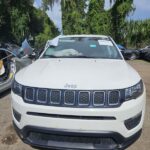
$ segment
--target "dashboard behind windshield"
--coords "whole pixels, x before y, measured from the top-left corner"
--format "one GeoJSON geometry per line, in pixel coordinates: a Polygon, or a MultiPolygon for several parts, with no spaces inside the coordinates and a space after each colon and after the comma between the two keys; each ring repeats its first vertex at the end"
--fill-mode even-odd
{"type": "Polygon", "coordinates": [[[51,45],[47,48],[42,57],[43,58],[93,58],[112,59],[122,59],[120,54],[117,49],[112,42],[108,38],[94,37],[67,37],[63,38],[59,38],[58,44],[57,46],[51,45]]]}

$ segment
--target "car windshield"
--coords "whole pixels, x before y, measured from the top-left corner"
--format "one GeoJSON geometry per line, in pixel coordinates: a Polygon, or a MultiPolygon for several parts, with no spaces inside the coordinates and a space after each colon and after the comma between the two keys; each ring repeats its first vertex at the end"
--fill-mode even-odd
{"type": "Polygon", "coordinates": [[[96,37],[66,37],[64,38],[59,38],[57,45],[50,45],[46,50],[41,58],[94,58],[111,59],[122,59],[117,49],[112,42],[108,38],[96,37]]]}

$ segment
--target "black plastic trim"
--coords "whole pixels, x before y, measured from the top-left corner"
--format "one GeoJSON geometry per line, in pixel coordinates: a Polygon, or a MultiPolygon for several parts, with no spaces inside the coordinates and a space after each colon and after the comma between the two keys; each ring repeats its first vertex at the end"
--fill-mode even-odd
{"type": "Polygon", "coordinates": [[[124,123],[127,129],[130,130],[134,128],[138,125],[140,124],[142,116],[142,112],[140,112],[140,113],[133,117],[129,119],[124,121],[124,123]]]}
{"type": "MultiPolygon", "coordinates": [[[[57,149],[65,150],[70,149],[78,149],[74,143],[68,145],[70,145],[69,149],[68,146],[66,149],[66,143],[62,144],[62,141],[61,143],[57,142],[57,146],[53,147],[53,146],[42,145],[41,143],[33,143],[35,142],[29,139],[28,138],[30,132],[36,132],[50,134],[63,135],[67,136],[65,135],[72,136],[70,135],[76,136],[93,137],[105,137],[103,138],[111,137],[117,144],[116,150],[123,150],[125,149],[135,142],[140,136],[142,132],[142,129],[140,130],[136,133],[130,137],[128,138],[123,137],[121,134],[113,132],[100,132],[100,133],[96,131],[95,132],[85,131],[64,130],[56,129],[44,128],[32,126],[27,126],[25,127],[21,130],[16,126],[14,122],[13,121],[14,127],[17,133],[24,143],[31,145],[33,147],[40,148],[57,149]]],[[[84,148],[82,144],[80,150],[105,150],[101,148],[96,146],[97,147],[92,147],[92,148],[85,145],[85,147],[84,148]]],[[[107,150],[115,150],[113,149],[112,148],[108,146],[107,150]]]]}
{"type": "Polygon", "coordinates": [[[41,113],[31,112],[27,112],[27,115],[37,116],[44,117],[58,118],[67,119],[80,119],[84,120],[82,119],[87,120],[116,120],[116,118],[114,117],[109,116],[111,117],[107,116],[109,117],[106,116],[81,116],[69,115],[65,115],[53,114],[41,113]]]}
{"type": "Polygon", "coordinates": [[[14,109],[13,110],[13,114],[15,118],[19,123],[21,119],[21,114],[19,113],[14,109]]]}

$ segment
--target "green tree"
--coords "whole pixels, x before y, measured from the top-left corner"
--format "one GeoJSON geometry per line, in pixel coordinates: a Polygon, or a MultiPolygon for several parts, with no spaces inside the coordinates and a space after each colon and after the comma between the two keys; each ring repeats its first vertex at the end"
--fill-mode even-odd
{"type": "MultiPolygon", "coordinates": [[[[87,33],[86,24],[86,22],[85,9],[87,5],[86,2],[89,0],[61,0],[62,19],[62,23],[63,33],[66,34],[80,34],[87,33]]],[[[55,2],[59,2],[59,0],[43,0],[42,2],[43,9],[46,10],[50,7],[52,8],[55,2]]]]}
{"type": "Polygon", "coordinates": [[[87,32],[86,28],[85,24],[86,25],[85,11],[86,5],[86,0],[83,1],[79,0],[70,0],[72,1],[67,0],[63,0],[61,1],[62,13],[62,23],[63,33],[66,34],[82,34],[87,32]]]}
{"type": "MultiPolygon", "coordinates": [[[[124,32],[126,24],[126,18],[130,12],[134,10],[133,5],[133,0],[111,0],[110,1],[111,4],[114,1],[114,3],[113,7],[109,10],[108,11],[104,10],[104,6],[105,0],[61,0],[62,14],[62,22],[63,30],[64,34],[74,34],[79,33],[79,34],[83,33],[98,34],[103,34],[112,35],[119,43],[119,40],[123,40],[125,35],[124,32]],[[85,9],[87,9],[88,7],[88,11],[86,13],[85,9]]],[[[43,3],[52,7],[54,3],[54,2],[58,2],[55,0],[43,0],[43,3]]]]}
{"type": "Polygon", "coordinates": [[[126,27],[126,31],[127,35],[125,41],[127,41],[127,45],[133,47],[140,48],[146,46],[144,45],[149,45],[150,41],[150,35],[149,37],[150,29],[150,20],[139,21],[135,21],[131,20],[132,21],[128,21],[126,27]]]}
{"type": "Polygon", "coordinates": [[[88,26],[89,32],[91,34],[103,34],[110,35],[110,24],[109,13],[104,10],[104,5],[105,1],[103,0],[89,0],[89,7],[87,15],[87,17],[86,21],[88,26]]]}
{"type": "Polygon", "coordinates": [[[2,21],[0,24],[0,34],[1,32],[0,39],[2,41],[13,41],[16,43],[20,42],[20,41],[22,38],[21,37],[25,36],[26,32],[30,31],[29,30],[28,27],[29,19],[30,21],[29,15],[30,9],[33,4],[33,0],[23,0],[25,1],[17,0],[12,0],[14,1],[6,0],[0,0],[0,8],[1,10],[0,17],[2,21]]]}
{"type": "Polygon", "coordinates": [[[30,15],[31,20],[30,23],[30,31],[31,35],[35,38],[35,46],[39,48],[42,47],[43,47],[48,39],[52,38],[58,35],[59,34],[58,30],[55,26],[53,22],[52,22],[44,11],[36,9],[33,9],[31,14],[30,15]]]}
{"type": "Polygon", "coordinates": [[[133,11],[134,11],[133,2],[133,0],[115,0],[115,4],[114,5],[110,11],[111,16],[110,17],[112,26],[111,24],[112,29],[111,27],[111,32],[113,37],[116,41],[120,42],[124,40],[124,36],[123,36],[126,25],[126,18],[132,10],[133,11]]]}
{"type": "Polygon", "coordinates": [[[57,29],[54,24],[50,19],[45,12],[39,9],[37,9],[34,7],[33,6],[34,0],[0,0],[0,10],[1,8],[0,15],[0,41],[9,42],[13,42],[19,44],[23,41],[23,39],[29,36],[32,36],[35,40],[35,44],[36,42],[38,46],[41,45],[45,44],[46,40],[55,36],[58,34],[59,34],[57,29]]]}
{"type": "MultiPolygon", "coordinates": [[[[104,10],[104,0],[61,0],[62,18],[62,22],[63,30],[64,34],[105,34],[110,35],[118,42],[130,46],[134,46],[138,47],[150,43],[150,39],[149,35],[150,29],[150,20],[138,21],[128,21],[127,18],[130,12],[134,11],[133,4],[133,0],[114,0],[110,0],[110,4],[113,1],[114,3],[113,7],[109,10],[104,10]]],[[[59,34],[59,33],[54,24],[48,17],[45,12],[47,10],[53,7],[55,2],[60,2],[60,0],[43,0],[42,9],[37,9],[33,7],[33,0],[0,0],[0,41],[12,41],[16,43],[20,43],[24,37],[31,35],[35,40],[35,44],[39,47],[45,43],[47,39],[51,38],[59,34]]]]}
{"type": "Polygon", "coordinates": [[[9,22],[10,18],[9,11],[10,5],[10,1],[8,0],[0,0],[0,41],[5,41],[8,37],[8,40],[11,36],[11,29],[10,20],[9,22]]]}
{"type": "Polygon", "coordinates": [[[28,14],[24,13],[23,13],[17,8],[13,7],[11,10],[10,16],[11,20],[11,32],[13,36],[15,39],[16,43],[20,43],[23,39],[24,38],[29,35],[29,26],[28,26],[30,19],[29,21],[29,17],[28,14]]]}

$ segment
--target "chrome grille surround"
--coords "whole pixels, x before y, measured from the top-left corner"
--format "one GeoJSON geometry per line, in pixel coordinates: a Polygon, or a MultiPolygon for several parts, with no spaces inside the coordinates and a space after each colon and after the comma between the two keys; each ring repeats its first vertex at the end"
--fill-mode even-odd
{"type": "Polygon", "coordinates": [[[105,92],[103,91],[94,91],[93,94],[93,105],[96,106],[104,106],[105,104],[105,98],[106,100],[105,92]],[[100,94],[98,93],[103,93],[103,97],[104,95],[103,99],[103,103],[101,104],[97,104],[95,101],[96,98],[95,97],[97,93],[100,94]]]}
{"type": "Polygon", "coordinates": [[[59,105],[61,102],[61,91],[59,90],[51,90],[50,93],[50,103],[52,104],[59,105]],[[55,101],[54,103],[53,99],[52,101],[53,95],[55,92],[55,96],[57,96],[59,97],[54,97],[55,101]],[[57,91],[58,95],[56,95],[56,94],[57,91]],[[58,99],[58,100],[55,99],[59,98],[58,99]]]}
{"type": "Polygon", "coordinates": [[[47,98],[48,90],[47,89],[37,89],[36,96],[37,103],[38,102],[42,104],[46,104],[47,102],[47,98]],[[45,91],[45,96],[44,94],[45,98],[44,100],[40,100],[39,97],[39,95],[40,91],[39,93],[40,90],[43,91],[45,91]]]}
{"type": "Polygon", "coordinates": [[[109,91],[108,94],[108,105],[110,106],[114,106],[119,104],[120,95],[120,91],[118,90],[112,90],[114,91],[109,91]],[[115,98],[109,95],[112,95],[110,94],[114,92],[117,92],[118,94],[118,98],[115,98]],[[115,102],[116,100],[118,101],[114,103],[110,102],[110,97],[111,99],[112,97],[115,102]]]}
{"type": "Polygon", "coordinates": [[[79,106],[89,106],[90,103],[90,92],[89,91],[79,91],[79,93],[78,93],[78,104],[79,104],[79,106]],[[84,95],[81,95],[81,94],[84,94],[84,95]],[[86,103],[86,101],[88,102],[86,103]],[[88,96],[88,97],[85,97],[88,96]],[[87,94],[85,95],[85,94],[87,94]],[[89,98],[87,99],[87,98],[89,98]],[[81,102],[81,101],[83,101],[81,102]],[[81,97],[82,96],[82,97],[81,97]],[[88,100],[88,101],[87,101],[88,100]],[[85,103],[84,103],[85,102],[85,103]]]}
{"type": "Polygon", "coordinates": [[[64,93],[64,104],[70,106],[70,105],[74,105],[75,103],[75,91],[71,91],[67,90],[69,91],[66,90],[64,93]],[[65,97],[67,97],[67,94],[68,94],[72,93],[73,94],[73,98],[70,97],[70,94],[68,97],[69,97],[69,99],[65,97]],[[68,102],[66,102],[66,99],[67,99],[68,102]],[[72,100],[72,104],[70,101],[72,100]]]}
{"type": "MultiPolygon", "coordinates": [[[[26,87],[25,90],[24,98],[26,101],[33,102],[34,101],[35,93],[35,89],[30,87],[26,87]],[[31,98],[31,99],[27,97],[27,92],[31,92],[32,91],[26,91],[28,90],[33,90],[33,94],[32,94],[33,98],[31,98]]],[[[30,94],[32,93],[30,93],[28,93],[30,94]]]]}

